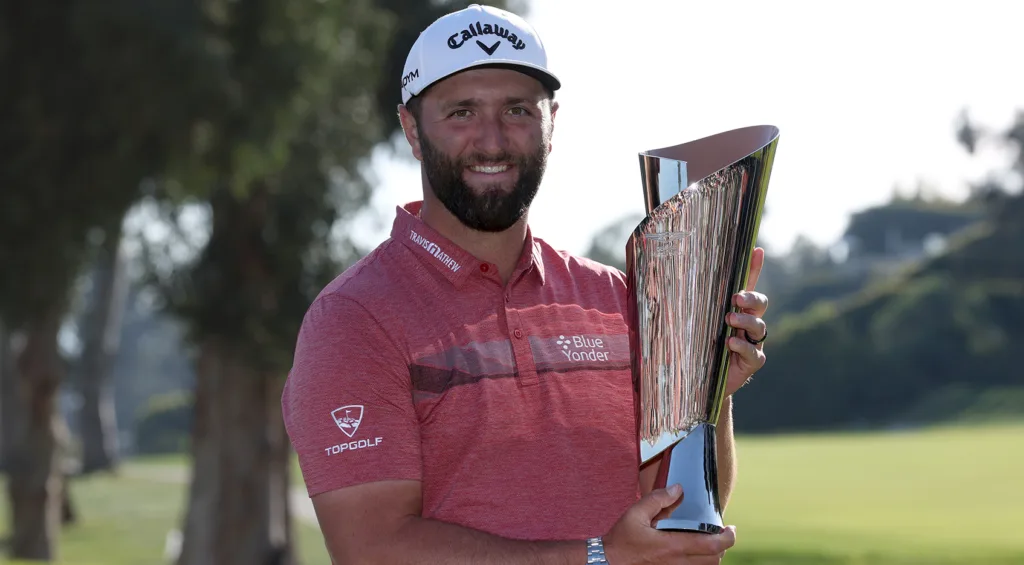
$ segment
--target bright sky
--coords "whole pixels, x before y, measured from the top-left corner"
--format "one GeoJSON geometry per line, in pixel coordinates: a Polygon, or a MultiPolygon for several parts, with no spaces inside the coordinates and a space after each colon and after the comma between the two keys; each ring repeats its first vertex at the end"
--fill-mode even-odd
{"type": "MultiPolygon", "coordinates": [[[[625,214],[643,212],[637,152],[679,143],[742,126],[772,123],[782,131],[761,234],[771,248],[782,251],[801,233],[822,245],[836,241],[852,212],[888,200],[895,185],[914,188],[920,178],[951,197],[964,194],[965,184],[1006,163],[1002,155],[971,159],[955,141],[955,120],[963,107],[986,126],[1002,128],[1024,104],[1024,76],[1019,42],[1024,3],[995,1],[943,2],[755,2],[643,0],[608,2],[611,11],[581,0],[533,0],[528,20],[536,27],[548,49],[550,64],[563,83],[549,168],[530,215],[534,232],[560,248],[581,254],[596,231],[625,214]]],[[[361,223],[362,241],[375,244],[388,235],[395,205],[421,196],[418,166],[403,142],[397,154],[379,153],[372,166],[379,181],[374,201],[377,226],[361,223]]]]}

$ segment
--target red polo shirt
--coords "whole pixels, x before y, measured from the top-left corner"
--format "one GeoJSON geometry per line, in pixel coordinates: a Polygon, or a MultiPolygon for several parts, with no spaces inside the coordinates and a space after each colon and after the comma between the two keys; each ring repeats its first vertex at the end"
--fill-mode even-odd
{"type": "Polygon", "coordinates": [[[420,202],[398,209],[390,238],[328,285],[309,308],[298,338],[294,362],[282,399],[285,422],[310,495],[371,481],[406,479],[422,481],[423,516],[518,539],[579,539],[604,534],[638,497],[638,467],[627,327],[625,279],[618,270],[555,250],[541,240],[528,235],[523,254],[507,285],[502,283],[495,265],[479,261],[417,219],[420,202]]]}

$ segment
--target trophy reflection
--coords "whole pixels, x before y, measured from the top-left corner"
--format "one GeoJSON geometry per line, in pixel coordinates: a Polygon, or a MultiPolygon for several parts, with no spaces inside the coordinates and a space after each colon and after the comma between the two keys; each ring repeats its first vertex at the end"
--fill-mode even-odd
{"type": "Polygon", "coordinates": [[[654,526],[659,529],[716,533],[724,527],[718,491],[716,427],[725,392],[730,353],[725,343],[735,332],[724,322],[732,307],[731,297],[744,288],[760,223],[779,134],[774,126],[755,126],[725,132],[680,145],[640,153],[641,174],[646,215],[633,232],[626,246],[631,359],[636,398],[640,466],[660,465],[652,488],[680,484],[683,489],[682,502],[654,526]]]}

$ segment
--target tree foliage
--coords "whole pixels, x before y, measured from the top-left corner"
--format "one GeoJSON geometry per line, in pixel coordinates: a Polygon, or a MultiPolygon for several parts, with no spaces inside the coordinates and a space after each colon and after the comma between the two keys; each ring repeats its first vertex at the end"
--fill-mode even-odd
{"type": "MultiPolygon", "coordinates": [[[[924,257],[899,273],[841,299],[821,302],[778,323],[767,349],[768,363],[737,401],[736,426],[742,431],[770,431],[915,423],[941,419],[972,404],[981,403],[993,411],[991,390],[1018,391],[1024,386],[1017,345],[1024,339],[1020,318],[1024,315],[1024,254],[1017,252],[1024,244],[1024,195],[1003,188],[998,194],[998,206],[989,206],[979,220],[955,232],[945,253],[924,257]]],[[[1024,150],[1013,134],[1024,123],[1021,119],[1002,139],[1018,152],[1015,168],[1024,160],[1024,150]]],[[[962,217],[976,214],[974,204],[967,202],[962,217]]],[[[1002,398],[1020,398],[1020,394],[1007,393],[1002,398]]]]}

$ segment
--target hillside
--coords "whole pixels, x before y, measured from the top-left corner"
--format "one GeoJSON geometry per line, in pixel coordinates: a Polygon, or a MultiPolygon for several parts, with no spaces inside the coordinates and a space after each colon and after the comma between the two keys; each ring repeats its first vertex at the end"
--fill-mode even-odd
{"type": "Polygon", "coordinates": [[[1024,367],[1020,350],[1024,336],[1024,195],[1002,196],[986,218],[957,233],[944,253],[918,262],[897,275],[840,301],[819,303],[799,315],[786,317],[776,325],[767,348],[768,364],[737,398],[737,429],[750,432],[847,427],[871,427],[912,424],[995,412],[1024,411],[1024,367]]]}

